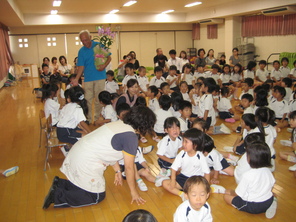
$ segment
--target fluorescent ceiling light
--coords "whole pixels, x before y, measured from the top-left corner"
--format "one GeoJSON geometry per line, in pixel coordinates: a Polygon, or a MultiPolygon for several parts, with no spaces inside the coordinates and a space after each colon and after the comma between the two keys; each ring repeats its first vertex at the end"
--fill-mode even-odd
{"type": "Polygon", "coordinates": [[[51,10],[51,15],[56,15],[58,12],[58,10],[51,10]]]}
{"type": "Polygon", "coordinates": [[[191,7],[202,4],[202,2],[192,2],[194,3],[190,3],[184,6],[185,7],[191,7]]]}
{"type": "Polygon", "coordinates": [[[60,6],[62,2],[61,0],[57,0],[53,1],[53,6],[56,7],[60,7],[60,6]]]}
{"type": "Polygon", "coordinates": [[[110,10],[109,14],[114,14],[118,12],[120,10],[116,9],[111,11],[110,10]]]}
{"type": "Polygon", "coordinates": [[[132,5],[138,2],[136,1],[130,1],[126,3],[122,6],[124,6],[127,7],[132,5]]]}
{"type": "Polygon", "coordinates": [[[168,10],[163,12],[160,14],[165,14],[170,13],[175,11],[173,10],[168,10]]]}

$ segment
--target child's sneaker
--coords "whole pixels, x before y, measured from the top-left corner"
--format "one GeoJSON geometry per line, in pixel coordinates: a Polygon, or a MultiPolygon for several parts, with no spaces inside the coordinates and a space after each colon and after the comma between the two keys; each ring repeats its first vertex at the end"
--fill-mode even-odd
{"type": "Polygon", "coordinates": [[[292,141],[288,140],[280,140],[281,145],[291,147],[292,145],[292,141]]]}
{"type": "Polygon", "coordinates": [[[271,205],[267,210],[265,213],[266,218],[270,219],[274,217],[276,212],[277,206],[277,199],[275,196],[271,205]]]}
{"type": "Polygon", "coordinates": [[[293,130],[293,128],[287,128],[287,130],[290,134],[293,130]]]}
{"type": "Polygon", "coordinates": [[[145,137],[141,137],[140,140],[142,143],[147,143],[148,142],[146,138],[145,137]]]}
{"type": "Polygon", "coordinates": [[[289,170],[292,171],[296,171],[296,164],[294,165],[289,167],[289,170]]]}
{"type": "Polygon", "coordinates": [[[181,195],[179,195],[181,198],[183,202],[187,200],[185,196],[185,193],[183,192],[182,191],[181,195]]]}
{"type": "Polygon", "coordinates": [[[147,191],[148,189],[146,185],[142,179],[138,179],[137,182],[138,186],[141,191],[147,191]]]}
{"type": "Polygon", "coordinates": [[[157,136],[153,137],[152,139],[158,143],[161,139],[157,136]]]}
{"type": "Polygon", "coordinates": [[[121,174],[122,174],[123,179],[127,180],[126,179],[126,175],[124,170],[121,174]]]}
{"type": "Polygon", "coordinates": [[[171,170],[169,168],[166,172],[166,176],[169,177],[171,176],[171,170]]]}
{"type": "Polygon", "coordinates": [[[158,187],[162,186],[162,182],[165,180],[169,180],[171,178],[164,176],[157,176],[155,182],[155,186],[158,187]]]}
{"type": "Polygon", "coordinates": [[[211,187],[212,193],[220,193],[224,194],[226,190],[223,186],[213,184],[209,187],[211,187]]]}
{"type": "Polygon", "coordinates": [[[5,177],[8,177],[18,172],[19,171],[19,167],[17,166],[15,166],[6,170],[2,173],[5,177]]]}
{"type": "Polygon", "coordinates": [[[234,155],[230,154],[228,155],[228,159],[233,160],[233,161],[238,162],[239,159],[240,158],[234,155]]]}
{"type": "Polygon", "coordinates": [[[154,148],[154,146],[150,145],[151,146],[143,147],[142,150],[143,154],[147,154],[151,152],[154,148]]]}
{"type": "Polygon", "coordinates": [[[162,177],[167,176],[167,170],[165,168],[161,168],[160,173],[159,171],[159,176],[164,176],[162,177]]]}
{"type": "Polygon", "coordinates": [[[225,152],[233,152],[233,147],[229,146],[224,146],[223,149],[225,152]]]}

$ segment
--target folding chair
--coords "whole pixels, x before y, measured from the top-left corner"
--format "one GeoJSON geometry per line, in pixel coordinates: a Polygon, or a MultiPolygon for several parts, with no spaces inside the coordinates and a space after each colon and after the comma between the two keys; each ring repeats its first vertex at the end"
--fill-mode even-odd
{"type": "Polygon", "coordinates": [[[46,138],[46,146],[45,146],[47,150],[46,149],[46,154],[44,166],[44,171],[46,171],[46,166],[48,162],[49,156],[51,152],[51,148],[58,147],[60,147],[68,145],[68,143],[64,143],[60,142],[56,136],[56,134],[54,129],[52,126],[52,121],[51,114],[47,119],[46,124],[46,128],[45,132],[46,138]]]}
{"type": "Polygon", "coordinates": [[[39,148],[41,147],[42,137],[42,131],[44,131],[45,133],[46,129],[46,123],[45,114],[44,110],[40,110],[39,115],[39,119],[40,131],[39,144],[39,148]]]}

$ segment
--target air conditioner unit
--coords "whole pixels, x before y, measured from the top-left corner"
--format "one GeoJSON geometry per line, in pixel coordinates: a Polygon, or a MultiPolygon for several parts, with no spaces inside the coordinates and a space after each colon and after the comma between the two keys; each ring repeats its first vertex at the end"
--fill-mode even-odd
{"type": "Polygon", "coordinates": [[[201,24],[211,25],[212,24],[222,24],[224,21],[224,19],[218,19],[220,18],[216,19],[207,19],[199,21],[197,21],[201,24]]]}
{"type": "Polygon", "coordinates": [[[296,13],[296,6],[285,6],[283,7],[274,8],[263,10],[261,11],[263,15],[270,16],[282,15],[287,14],[291,14],[296,13]]]}

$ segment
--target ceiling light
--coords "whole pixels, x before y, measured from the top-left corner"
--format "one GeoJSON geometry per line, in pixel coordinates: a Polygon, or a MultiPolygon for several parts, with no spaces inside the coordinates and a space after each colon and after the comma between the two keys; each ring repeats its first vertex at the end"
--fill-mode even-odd
{"type": "Polygon", "coordinates": [[[51,10],[51,15],[56,15],[58,12],[58,10],[51,10]]]}
{"type": "Polygon", "coordinates": [[[114,14],[118,12],[120,10],[116,9],[111,11],[110,10],[109,14],[114,14]]]}
{"type": "Polygon", "coordinates": [[[132,5],[138,2],[136,1],[130,1],[126,3],[122,6],[124,6],[127,7],[132,5]]]}
{"type": "Polygon", "coordinates": [[[190,3],[184,6],[185,7],[191,7],[202,4],[202,2],[192,2],[194,3],[190,3]]]}
{"type": "Polygon", "coordinates": [[[163,12],[160,14],[165,14],[170,13],[175,11],[173,10],[168,10],[163,12]]]}
{"type": "Polygon", "coordinates": [[[56,7],[60,7],[60,6],[62,2],[61,0],[57,0],[53,1],[53,6],[56,7]]]}

